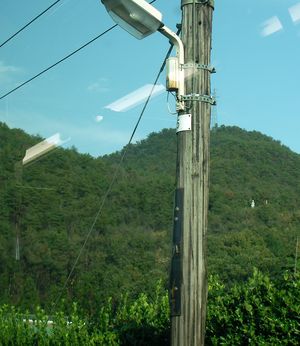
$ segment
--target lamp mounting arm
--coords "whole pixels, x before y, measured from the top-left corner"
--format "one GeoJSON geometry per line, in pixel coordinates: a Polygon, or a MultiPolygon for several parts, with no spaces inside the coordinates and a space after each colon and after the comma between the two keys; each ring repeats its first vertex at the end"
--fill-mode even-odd
{"type": "Polygon", "coordinates": [[[162,26],[162,27],[158,29],[158,31],[168,38],[171,42],[176,48],[176,50],[177,56],[179,60],[179,64],[182,65],[184,64],[184,47],[182,42],[179,36],[167,27],[166,26],[162,26]]]}
{"type": "Polygon", "coordinates": [[[179,83],[178,94],[177,96],[179,101],[177,105],[177,109],[179,110],[183,110],[184,108],[181,98],[185,94],[184,81],[184,73],[183,66],[185,62],[184,61],[184,46],[179,36],[167,27],[166,26],[162,26],[162,27],[158,29],[159,32],[169,39],[171,43],[175,46],[176,50],[176,54],[178,59],[179,71],[179,83]]]}

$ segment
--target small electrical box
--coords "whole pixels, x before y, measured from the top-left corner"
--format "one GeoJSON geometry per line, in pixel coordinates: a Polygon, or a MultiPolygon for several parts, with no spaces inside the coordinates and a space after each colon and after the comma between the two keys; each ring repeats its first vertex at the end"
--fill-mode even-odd
{"type": "Polygon", "coordinates": [[[171,57],[167,59],[166,64],[166,87],[167,91],[173,91],[177,92],[179,88],[179,65],[178,58],[176,57],[171,57]]]}
{"type": "Polygon", "coordinates": [[[192,126],[191,115],[192,114],[181,114],[178,116],[177,125],[176,133],[184,131],[191,131],[192,126]]]}

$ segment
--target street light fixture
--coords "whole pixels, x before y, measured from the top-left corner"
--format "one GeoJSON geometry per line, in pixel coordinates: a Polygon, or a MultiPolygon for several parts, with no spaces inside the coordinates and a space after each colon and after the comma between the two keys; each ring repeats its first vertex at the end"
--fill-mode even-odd
{"type": "Polygon", "coordinates": [[[152,6],[143,0],[130,0],[132,1],[124,0],[101,0],[110,15],[115,22],[135,37],[141,39],[155,32],[162,26],[162,14],[152,6]]]}
{"type": "MultiPolygon", "coordinates": [[[[183,71],[184,59],[184,48],[181,39],[171,30],[162,23],[162,14],[145,0],[101,0],[109,14],[115,22],[125,30],[138,39],[142,39],[158,31],[168,38],[176,48],[178,74],[174,73],[166,79],[173,78],[174,75],[177,79],[174,84],[178,86],[177,94],[179,102],[177,104],[177,110],[184,110],[183,105],[180,99],[184,94],[184,75],[183,71]]],[[[174,58],[170,61],[172,65],[170,71],[174,72],[174,58]]]]}

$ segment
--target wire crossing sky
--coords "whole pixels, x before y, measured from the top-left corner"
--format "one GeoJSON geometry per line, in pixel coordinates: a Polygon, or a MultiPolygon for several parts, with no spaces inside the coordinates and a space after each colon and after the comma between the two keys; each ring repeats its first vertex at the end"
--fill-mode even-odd
{"type": "Polygon", "coordinates": [[[31,20],[16,32],[7,39],[1,44],[0,43],[0,48],[6,44],[20,33],[25,29],[39,18],[48,11],[54,6],[62,0],[57,0],[44,10],[31,20]]]}
{"type": "Polygon", "coordinates": [[[84,44],[77,49],[48,67],[44,69],[40,72],[27,80],[8,92],[1,96],[0,95],[0,100],[6,97],[20,88],[31,82],[38,77],[42,75],[58,65],[68,59],[72,56],[92,43],[98,39],[103,36],[116,27],[118,25],[114,25],[109,28],[95,37],[84,44]]]}
{"type": "MultiPolygon", "coordinates": [[[[59,64],[68,59],[72,56],[92,43],[116,27],[118,26],[115,24],[103,32],[87,42],[63,58],[51,65],[19,85],[6,93],[4,95],[0,96],[0,100],[4,98],[17,90],[27,84],[33,81],[33,80],[47,72],[59,64]]],[[[6,41],[0,45],[0,48],[8,42],[36,20],[44,14],[49,10],[61,0],[57,0],[33,19],[24,26],[9,38],[6,41]]],[[[157,1],[158,0],[153,0],[149,3],[151,4],[157,1]]]]}

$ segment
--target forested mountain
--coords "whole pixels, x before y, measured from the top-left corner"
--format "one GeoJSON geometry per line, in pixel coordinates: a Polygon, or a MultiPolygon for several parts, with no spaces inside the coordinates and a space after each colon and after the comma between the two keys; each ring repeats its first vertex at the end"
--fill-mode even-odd
{"type": "MultiPolygon", "coordinates": [[[[72,276],[62,295],[66,305],[75,300],[81,302],[87,311],[94,313],[108,296],[118,299],[123,292],[132,297],[143,291],[151,294],[160,278],[167,285],[171,244],[176,152],[176,136],[174,130],[166,129],[126,148],[126,156],[98,219],[93,227],[95,218],[105,196],[113,175],[119,164],[123,151],[95,159],[88,155],[79,154],[75,149],[60,149],[20,170],[15,164],[24,156],[25,150],[42,139],[30,136],[21,130],[8,128],[4,123],[0,124],[0,303],[13,303],[29,308],[39,303],[48,308],[61,294],[62,288],[88,233],[94,228],[72,276]],[[16,238],[19,238],[19,260],[16,251],[16,238]]],[[[296,242],[300,227],[300,156],[272,139],[257,132],[248,132],[238,128],[222,126],[211,131],[211,169],[208,252],[210,273],[217,274],[228,283],[245,280],[252,272],[254,266],[275,276],[284,268],[293,268],[296,242]],[[250,207],[253,199],[255,207],[250,207]]]]}

